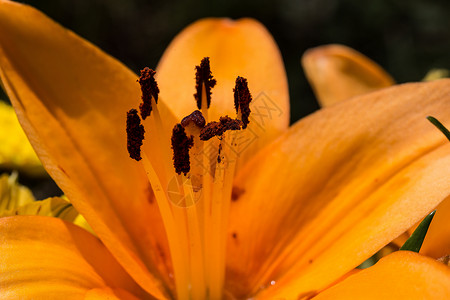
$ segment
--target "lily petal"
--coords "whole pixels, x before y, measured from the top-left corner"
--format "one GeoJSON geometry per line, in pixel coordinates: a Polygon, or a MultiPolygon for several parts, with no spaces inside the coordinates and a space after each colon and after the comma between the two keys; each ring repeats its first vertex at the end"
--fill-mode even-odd
{"type": "Polygon", "coordinates": [[[246,77],[248,81],[253,100],[250,107],[252,111],[245,141],[240,147],[242,152],[240,159],[245,160],[285,130],[289,124],[289,99],[287,81],[282,59],[278,48],[275,42],[263,25],[253,19],[243,19],[236,21],[228,19],[214,19],[210,18],[198,21],[184,29],[171,43],[162,57],[157,69],[157,76],[162,98],[179,119],[183,118],[196,109],[196,103],[194,98],[195,88],[195,66],[200,64],[201,58],[210,57],[212,75],[217,79],[217,84],[212,91],[212,97],[211,106],[208,113],[210,121],[217,121],[220,116],[228,115],[233,118],[236,114],[233,99],[233,90],[237,76],[246,77]]]}
{"type": "MultiPolygon", "coordinates": [[[[229,274],[237,280],[251,279],[240,286],[263,287],[275,281],[275,286],[267,289],[267,295],[284,294],[276,287],[289,289],[287,298],[295,297],[299,294],[322,289],[362,262],[405,231],[448,196],[450,189],[448,179],[450,167],[450,146],[441,133],[424,118],[428,115],[435,115],[445,124],[450,123],[450,79],[433,82],[401,85],[352,99],[322,110],[298,122],[283,136],[264,150],[239,174],[235,181],[236,189],[242,193],[231,205],[230,238],[227,258],[229,274]]],[[[239,283],[235,287],[231,281],[229,289],[236,289],[239,283]]]]}
{"type": "Polygon", "coordinates": [[[348,47],[342,45],[332,44],[311,49],[305,52],[302,58],[302,65],[307,78],[315,93],[318,100],[322,107],[328,106],[343,100],[389,86],[394,84],[392,77],[377,64],[362,54],[348,47]]]}
{"type": "Polygon", "coordinates": [[[144,291],[138,286],[112,256],[99,240],[85,230],[56,218],[34,216],[0,217],[0,277],[1,281],[0,290],[1,295],[6,298],[37,299],[49,298],[80,299],[91,289],[102,288],[120,288],[138,297],[148,298],[144,291]]]}
{"type": "Polygon", "coordinates": [[[319,300],[332,299],[407,299],[450,299],[450,268],[439,262],[427,257],[408,251],[399,251],[383,258],[377,264],[354,275],[348,278],[342,282],[326,290],[313,299],[319,300]]]}
{"type": "MultiPolygon", "coordinates": [[[[86,219],[111,252],[139,283],[156,296],[162,296],[164,292],[155,275],[158,271],[167,268],[164,257],[168,258],[166,237],[156,204],[152,204],[153,195],[142,166],[128,158],[125,132],[126,112],[140,103],[140,93],[136,75],[120,63],[89,43],[54,22],[38,11],[28,6],[13,2],[0,0],[0,79],[15,108],[22,126],[47,170],[72,202],[74,206],[86,219]]],[[[168,111],[162,103],[163,118],[169,118],[168,111]]]]}

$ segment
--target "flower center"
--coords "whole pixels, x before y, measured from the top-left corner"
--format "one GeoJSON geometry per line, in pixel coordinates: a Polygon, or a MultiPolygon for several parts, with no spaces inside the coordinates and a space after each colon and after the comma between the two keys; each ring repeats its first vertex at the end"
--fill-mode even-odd
{"type": "Polygon", "coordinates": [[[234,92],[234,101],[236,112],[236,119],[223,115],[219,120],[208,122],[208,109],[211,104],[212,89],[217,83],[211,72],[209,58],[204,58],[196,69],[196,92],[194,96],[198,109],[176,124],[170,124],[161,118],[157,105],[159,91],[155,78],[155,71],[148,68],[142,69],[139,81],[142,92],[142,102],[140,106],[141,118],[149,123],[142,125],[136,109],[131,109],[127,115],[127,145],[130,157],[142,163],[154,192],[164,224],[169,244],[175,281],[175,286],[177,299],[222,299],[225,277],[225,254],[229,208],[232,195],[232,186],[239,149],[237,141],[249,122],[251,96],[246,78],[237,77],[234,92]],[[144,125],[149,131],[144,145],[144,125]],[[171,139],[167,133],[173,125],[171,139]],[[169,156],[168,147],[173,150],[169,156]]]}

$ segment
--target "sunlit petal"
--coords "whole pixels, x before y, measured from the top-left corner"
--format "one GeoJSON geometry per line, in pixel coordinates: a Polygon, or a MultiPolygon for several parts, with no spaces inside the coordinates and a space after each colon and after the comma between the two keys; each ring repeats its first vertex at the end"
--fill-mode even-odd
{"type": "Polygon", "coordinates": [[[24,5],[2,0],[0,4],[0,78],[18,114],[19,119],[31,142],[48,171],[63,190],[79,212],[83,214],[98,235],[115,256],[140,284],[156,295],[161,295],[163,291],[152,273],[158,273],[158,269],[167,274],[165,262],[160,257],[167,257],[166,242],[157,207],[152,202],[152,194],[141,166],[127,157],[125,129],[126,111],[132,107],[137,107],[140,100],[140,91],[134,74],[121,64],[92,45],[52,21],[36,10],[24,5]]]}
{"type": "Polygon", "coordinates": [[[353,99],[320,111],[295,124],[290,131],[261,153],[235,180],[236,190],[240,191],[240,196],[232,204],[228,258],[231,286],[235,284],[244,288],[266,286],[273,280],[277,284],[269,289],[272,296],[277,293],[278,281],[286,271],[285,281],[296,287],[296,292],[301,293],[320,289],[331,283],[369,257],[411,226],[448,196],[450,184],[447,179],[450,168],[450,146],[443,135],[425,119],[426,115],[435,115],[445,124],[450,123],[450,80],[442,80],[430,83],[402,85],[353,99]],[[245,277],[249,281],[241,284],[245,277]]]}

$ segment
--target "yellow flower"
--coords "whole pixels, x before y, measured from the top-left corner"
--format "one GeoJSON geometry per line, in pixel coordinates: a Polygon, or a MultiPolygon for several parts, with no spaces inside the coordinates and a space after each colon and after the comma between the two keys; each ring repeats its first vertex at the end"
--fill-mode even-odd
{"type": "Polygon", "coordinates": [[[0,128],[3,128],[0,132],[0,168],[4,170],[6,169],[13,170],[19,170],[29,175],[38,176],[42,176],[46,173],[42,165],[28,141],[26,136],[20,126],[13,108],[2,101],[0,101],[0,128]]]}
{"type": "MultiPolygon", "coordinates": [[[[397,86],[348,100],[321,110],[288,128],[289,111],[287,85],[281,57],[273,39],[258,22],[247,19],[236,21],[217,19],[200,20],[187,28],[170,44],[157,69],[160,96],[151,93],[152,112],[143,122],[146,133],[140,162],[130,160],[126,148],[125,112],[140,105],[140,93],[135,74],[109,56],[28,6],[0,0],[0,79],[15,108],[21,123],[47,170],[92,227],[99,239],[78,227],[58,219],[38,216],[21,216],[0,218],[0,294],[13,298],[99,299],[170,298],[188,299],[225,298],[296,299],[303,296],[350,297],[349,286],[359,285],[354,297],[370,284],[379,284],[367,297],[398,295],[404,298],[445,298],[450,296],[450,271],[446,266],[429,258],[405,251],[388,256],[373,267],[342,280],[347,273],[414,224],[449,195],[450,146],[443,136],[425,120],[425,115],[433,115],[445,124],[450,123],[450,80],[397,86]],[[205,109],[207,88],[201,88],[201,108],[209,123],[227,115],[234,119],[233,90],[237,75],[246,78],[253,97],[249,127],[235,132],[227,131],[222,139],[214,138],[200,144],[194,134],[190,170],[183,165],[179,176],[169,164],[172,156],[170,138],[174,125],[195,110],[193,69],[205,56],[210,58],[212,75],[218,81],[212,92],[210,109],[205,109]],[[213,161],[203,158],[202,152],[208,144],[221,153],[213,152],[213,161]],[[206,169],[202,171],[193,163],[195,157],[202,157],[206,169]],[[200,175],[200,186],[193,175],[200,175]]],[[[196,131],[195,126],[187,127],[188,133],[196,131]]],[[[237,118],[245,120],[240,110],[237,118]]]]}
{"type": "Polygon", "coordinates": [[[10,175],[4,174],[0,175],[0,216],[13,215],[18,208],[29,203],[35,201],[34,197],[32,193],[29,189],[24,186],[18,184],[17,179],[17,172],[10,175]]]}
{"type": "Polygon", "coordinates": [[[86,220],[77,212],[69,201],[64,197],[52,197],[44,200],[36,201],[30,190],[26,187],[21,185],[17,182],[18,178],[17,172],[10,175],[4,174],[0,175],[0,217],[3,217],[19,215],[34,215],[56,217],[75,224],[89,231],[93,232],[86,220]]]}

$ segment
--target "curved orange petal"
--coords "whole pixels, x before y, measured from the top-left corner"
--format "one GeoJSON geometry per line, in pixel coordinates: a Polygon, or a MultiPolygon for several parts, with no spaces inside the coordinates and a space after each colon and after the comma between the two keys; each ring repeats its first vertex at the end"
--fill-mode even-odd
{"type": "Polygon", "coordinates": [[[91,289],[102,288],[121,289],[136,297],[145,298],[150,298],[132,279],[118,263],[100,241],[91,234],[75,225],[56,218],[35,216],[0,217],[0,294],[6,298],[35,299],[51,298],[80,299],[91,289]]]}
{"type": "Polygon", "coordinates": [[[319,300],[330,299],[419,299],[450,299],[450,268],[441,263],[427,257],[408,251],[399,251],[383,258],[377,264],[354,275],[348,278],[342,282],[324,291],[314,298],[319,300]]]}
{"type": "MultiPolygon", "coordinates": [[[[297,248],[284,260],[284,269],[290,268],[283,278],[278,281],[279,286],[268,294],[282,294],[289,298],[297,296],[299,290],[315,291],[326,285],[326,282],[338,277],[346,270],[352,268],[360,263],[386,244],[421,217],[420,211],[428,207],[428,212],[447,196],[450,185],[444,182],[447,174],[443,174],[441,167],[450,168],[450,145],[432,152],[412,163],[406,168],[397,174],[362,203],[349,212],[340,213],[338,217],[342,221],[331,220],[333,227],[324,233],[324,227],[330,227],[330,221],[318,224],[320,220],[311,223],[308,227],[310,231],[310,236],[305,238],[306,233],[303,233],[303,239],[307,245],[311,238],[315,243],[308,249],[297,248]],[[310,265],[305,260],[289,267],[299,254],[294,251],[298,251],[313,261],[310,265]],[[324,270],[328,270],[327,274],[323,276],[324,270]],[[321,236],[317,241],[317,233],[321,236]],[[436,179],[441,176],[445,178],[436,179]]],[[[324,216],[334,210],[330,208],[323,212],[324,216]]],[[[297,242],[292,243],[298,245],[301,238],[297,237],[297,242]]]]}
{"type": "Polygon", "coordinates": [[[346,46],[333,44],[310,49],[303,54],[302,61],[302,65],[307,78],[315,93],[318,100],[322,107],[331,105],[343,100],[389,86],[394,84],[394,81],[389,74],[385,71],[377,64],[362,54],[346,46]]]}
{"type": "Polygon", "coordinates": [[[217,79],[217,85],[213,88],[211,104],[209,111],[209,121],[218,120],[220,116],[228,115],[233,118],[236,114],[234,107],[233,90],[237,76],[248,78],[249,88],[253,97],[251,108],[250,123],[241,147],[241,159],[245,160],[287,128],[289,123],[289,100],[287,80],[281,56],[276,44],[268,31],[257,21],[250,19],[243,19],[236,21],[228,19],[215,19],[211,18],[198,21],[189,26],[176,37],[169,46],[161,59],[157,69],[157,76],[162,98],[178,118],[182,118],[197,109],[194,97],[195,89],[195,66],[200,64],[201,58],[210,57],[212,75],[217,79]]]}
{"type": "Polygon", "coordinates": [[[0,0],[0,78],[18,114],[19,119],[31,142],[47,170],[66,194],[79,212],[83,215],[108,248],[138,282],[155,295],[163,295],[163,289],[152,274],[160,272],[168,275],[163,257],[168,257],[165,234],[156,204],[152,204],[152,193],[141,165],[130,159],[127,152],[125,131],[126,113],[130,108],[138,106],[140,99],[139,87],[136,81],[137,77],[123,65],[94,46],[57,24],[35,9],[18,3],[0,0]]]}
{"type": "Polygon", "coordinates": [[[272,296],[280,292],[278,288],[296,287],[295,291],[301,293],[322,289],[356,266],[399,235],[440,203],[449,194],[450,146],[443,135],[424,118],[428,115],[434,115],[445,124],[450,123],[450,80],[443,80],[430,83],[422,83],[401,85],[352,99],[322,110],[304,119],[293,126],[291,130],[259,154],[235,180],[236,189],[242,194],[231,205],[230,234],[228,252],[229,289],[242,288],[242,294],[251,292],[247,289],[269,285],[273,279],[277,283],[267,291],[272,296]]]}

